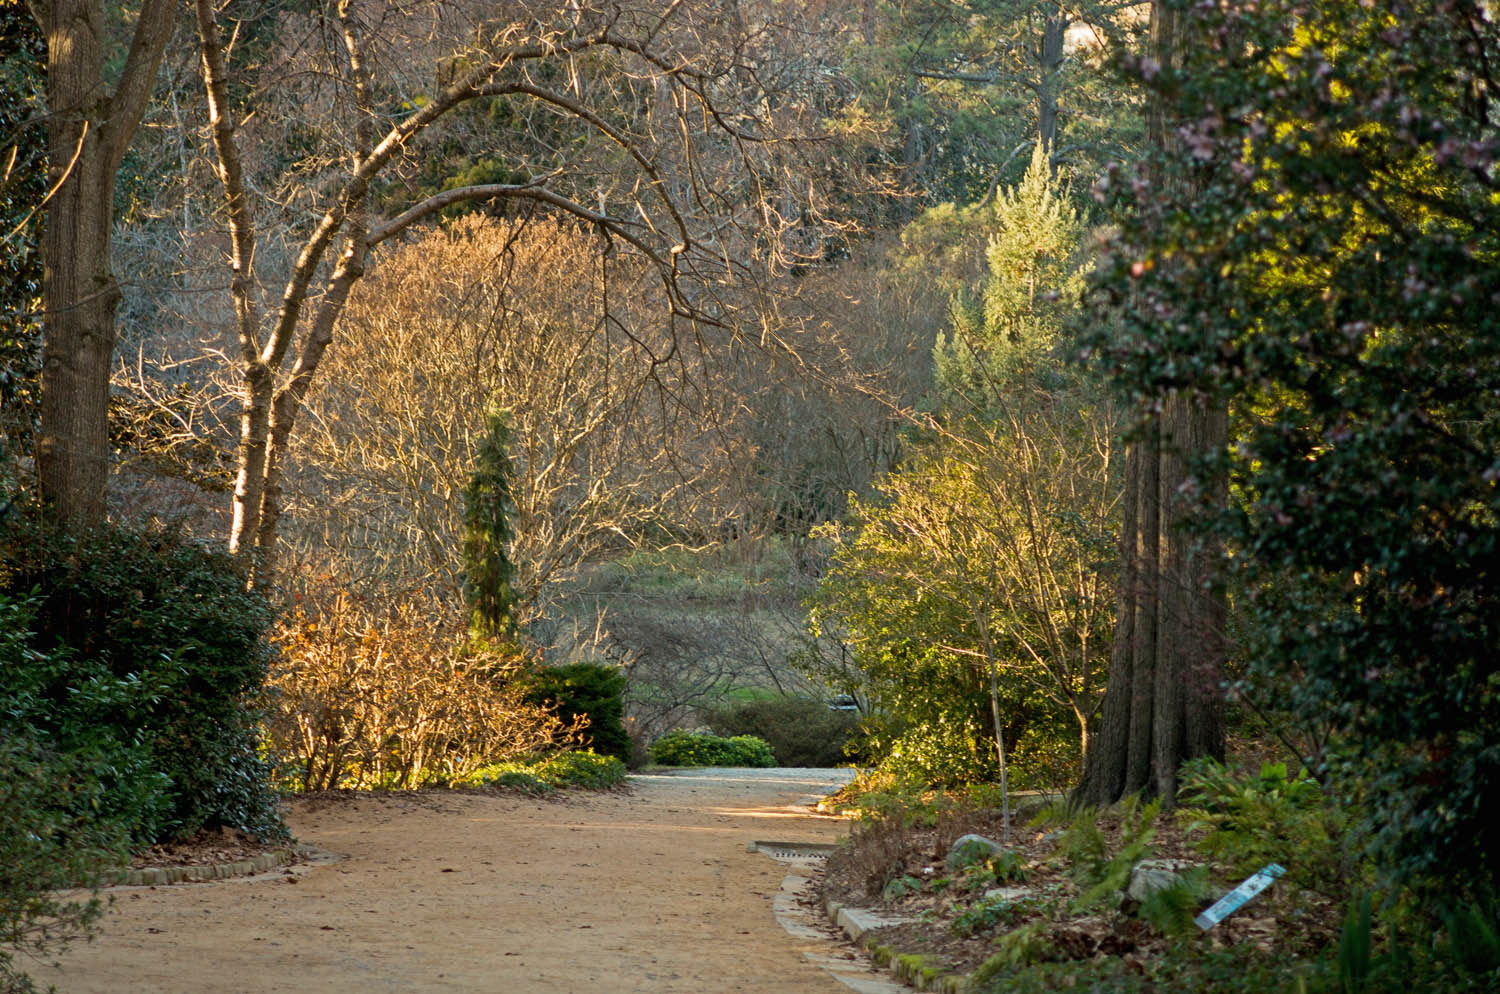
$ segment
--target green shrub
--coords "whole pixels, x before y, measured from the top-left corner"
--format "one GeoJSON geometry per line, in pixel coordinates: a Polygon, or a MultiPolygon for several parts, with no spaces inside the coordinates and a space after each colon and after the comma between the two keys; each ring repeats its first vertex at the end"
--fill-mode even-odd
{"type": "Polygon", "coordinates": [[[0,530],[0,594],[9,598],[10,631],[16,631],[16,601],[26,600],[24,650],[36,660],[0,667],[0,698],[11,722],[61,750],[89,756],[102,772],[100,809],[128,822],[134,843],[150,843],[207,826],[232,826],[267,838],[286,835],[257,735],[259,697],[266,674],[269,654],[264,635],[272,614],[263,597],[246,591],[238,564],[166,529],[104,526],[83,537],[68,535],[27,514],[12,514],[0,530]]]}
{"type": "Polygon", "coordinates": [[[855,712],[833,711],[822,701],[798,697],[783,696],[735,703],[707,715],[708,726],[719,736],[754,735],[770,744],[778,765],[788,767],[833,767],[847,762],[851,754],[859,755],[861,739],[859,715],[855,712]]]}
{"type": "Polygon", "coordinates": [[[8,730],[0,736],[0,990],[19,993],[35,990],[29,978],[15,966],[16,953],[37,957],[54,953],[71,941],[88,937],[104,908],[96,892],[86,899],[59,896],[62,888],[95,885],[98,872],[123,863],[130,830],[119,820],[101,816],[95,806],[107,795],[98,764],[86,757],[63,755],[40,745],[35,739],[8,730]]]}
{"type": "Polygon", "coordinates": [[[578,787],[590,789],[607,789],[623,783],[626,775],[626,766],[618,757],[601,755],[591,750],[561,752],[543,761],[537,768],[537,773],[543,781],[558,787],[578,787]]]}
{"type": "Polygon", "coordinates": [[[566,724],[581,716],[588,721],[581,737],[582,744],[601,754],[628,762],[631,756],[631,742],[623,724],[625,677],[615,668],[597,664],[579,663],[564,666],[539,668],[527,677],[526,699],[528,703],[553,708],[556,715],[566,724]]]}
{"type": "Polygon", "coordinates": [[[132,733],[159,703],[161,689],[133,674],[118,678],[98,659],[81,660],[65,648],[46,653],[29,648],[33,637],[35,602],[17,602],[0,592],[0,710],[14,734],[49,743],[53,749],[68,756],[70,766],[98,789],[90,793],[91,816],[123,828],[131,840],[144,841],[160,835],[170,820],[169,777],[159,770],[150,749],[132,733]]]}
{"type": "Polygon", "coordinates": [[[618,758],[600,755],[590,750],[559,753],[542,759],[510,761],[482,766],[454,782],[455,785],[474,786],[492,785],[516,789],[535,794],[544,794],[561,788],[607,789],[623,783],[626,776],[626,765],[618,758]]]}
{"type": "Polygon", "coordinates": [[[538,795],[549,793],[555,789],[544,781],[529,769],[523,768],[521,764],[507,763],[482,768],[476,771],[463,781],[466,785],[485,786],[491,785],[538,795]]]}
{"type": "Polygon", "coordinates": [[[720,767],[745,767],[766,768],[775,766],[775,757],[768,743],[754,736],[744,735],[725,738],[710,734],[674,731],[657,739],[651,746],[651,755],[654,762],[665,766],[720,767]]]}

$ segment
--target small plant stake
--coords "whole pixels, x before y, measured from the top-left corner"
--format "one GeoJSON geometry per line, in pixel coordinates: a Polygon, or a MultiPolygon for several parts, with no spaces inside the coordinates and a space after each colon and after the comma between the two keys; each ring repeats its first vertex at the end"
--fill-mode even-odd
{"type": "Polygon", "coordinates": [[[1285,869],[1277,863],[1271,863],[1245,880],[1241,884],[1195,918],[1195,923],[1205,931],[1224,920],[1253,898],[1269,887],[1275,879],[1285,874],[1285,869]]]}

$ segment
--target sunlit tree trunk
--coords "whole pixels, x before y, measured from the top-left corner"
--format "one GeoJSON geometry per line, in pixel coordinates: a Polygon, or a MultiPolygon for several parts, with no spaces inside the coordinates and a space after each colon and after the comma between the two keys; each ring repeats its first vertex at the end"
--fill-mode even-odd
{"type": "Polygon", "coordinates": [[[44,332],[40,437],[37,448],[40,496],[72,528],[83,529],[103,522],[109,462],[108,421],[109,381],[115,337],[115,313],[122,295],[110,261],[115,174],[144,111],[171,30],[174,5],[166,0],[149,0],[142,6],[123,70],[112,93],[103,79],[105,29],[101,0],[52,0],[31,5],[47,39],[48,198],[42,245],[44,261],[44,332]]]}

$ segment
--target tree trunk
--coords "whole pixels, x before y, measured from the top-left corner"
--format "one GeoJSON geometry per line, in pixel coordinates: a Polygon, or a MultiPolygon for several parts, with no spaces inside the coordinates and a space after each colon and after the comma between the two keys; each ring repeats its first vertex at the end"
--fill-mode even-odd
{"type": "MultiPolygon", "coordinates": [[[[1088,805],[1108,805],[1139,791],[1159,797],[1167,809],[1175,804],[1178,765],[1187,758],[1223,755],[1222,694],[1225,606],[1222,594],[1211,589],[1214,551],[1184,531],[1184,496],[1192,457],[1221,450],[1227,441],[1227,414],[1182,393],[1165,398],[1148,436],[1132,445],[1127,456],[1118,611],[1109,678],[1099,731],[1093,738],[1074,799],[1088,805]]],[[[1174,11],[1157,3],[1152,12],[1152,48],[1160,65],[1170,66],[1183,45],[1183,27],[1174,11]]],[[[1153,98],[1147,114],[1147,144],[1162,151],[1171,139],[1171,124],[1160,99],[1153,98]]],[[[1209,495],[1224,499],[1223,481],[1209,483],[1209,495]]],[[[1177,176],[1157,175],[1158,186],[1182,183],[1177,176]]]]}
{"type": "Polygon", "coordinates": [[[79,109],[99,87],[96,33],[80,25],[79,34],[91,36],[62,58],[49,54],[48,81],[50,119],[48,131],[49,189],[62,180],[48,205],[42,243],[44,262],[44,335],[40,434],[36,451],[40,496],[71,529],[83,530],[103,523],[110,456],[108,437],[109,380],[115,336],[115,312],[121,297],[109,260],[114,172],[102,148],[99,126],[79,109]]]}
{"type": "Polygon", "coordinates": [[[48,40],[47,80],[48,124],[48,188],[56,190],[48,204],[42,242],[44,262],[44,336],[40,433],[37,450],[40,495],[71,528],[84,529],[104,521],[106,483],[109,467],[108,424],[108,383],[114,340],[114,316],[121,294],[109,261],[114,171],[110,166],[102,128],[102,8],[95,0],[54,0],[41,26],[48,40]]]}
{"type": "Polygon", "coordinates": [[[41,429],[37,447],[39,494],[71,529],[83,530],[103,522],[110,457],[108,434],[109,381],[115,336],[115,313],[122,294],[110,264],[115,174],[142,116],[171,30],[174,5],[166,0],[148,0],[142,6],[119,82],[111,95],[103,86],[104,22],[101,0],[51,0],[32,4],[47,41],[48,199],[42,245],[44,259],[41,429]]]}
{"type": "Polygon", "coordinates": [[[1064,61],[1064,41],[1069,22],[1067,14],[1060,8],[1052,8],[1046,11],[1039,47],[1039,72],[1037,93],[1038,109],[1039,140],[1048,159],[1050,173],[1055,176],[1057,165],[1053,158],[1059,119],[1059,105],[1060,75],[1064,61]]]}
{"type": "Polygon", "coordinates": [[[1121,533],[1117,615],[1107,687],[1099,728],[1085,754],[1084,772],[1076,796],[1086,804],[1105,805],[1146,788],[1150,783],[1157,659],[1160,514],[1159,492],[1160,442],[1154,427],[1150,435],[1132,445],[1127,452],[1121,533]]]}

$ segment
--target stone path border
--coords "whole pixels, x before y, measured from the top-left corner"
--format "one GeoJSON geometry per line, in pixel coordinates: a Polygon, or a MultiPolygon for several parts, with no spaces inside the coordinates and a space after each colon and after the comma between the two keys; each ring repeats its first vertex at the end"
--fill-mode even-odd
{"type": "MultiPolygon", "coordinates": [[[[833,945],[817,912],[809,908],[817,876],[828,855],[837,846],[821,843],[773,842],[751,841],[747,851],[765,853],[789,868],[773,901],[773,910],[776,920],[788,934],[800,939],[833,945]]],[[[861,952],[855,956],[835,945],[832,952],[805,951],[803,955],[857,994],[911,994],[912,988],[884,976],[861,952]]]]}
{"type": "Polygon", "coordinates": [[[921,957],[906,955],[875,942],[867,933],[879,928],[911,922],[911,917],[889,915],[875,910],[849,907],[829,898],[824,906],[828,918],[841,928],[853,943],[867,953],[874,964],[887,969],[904,990],[942,994],[964,994],[969,989],[968,978],[928,964],[921,957]]]}
{"type": "Polygon", "coordinates": [[[328,855],[304,845],[273,850],[249,859],[215,864],[137,868],[119,871],[105,880],[104,887],[123,887],[156,886],[182,883],[224,880],[248,876],[291,865],[300,861],[325,861],[328,855]]]}
{"type": "MultiPolygon", "coordinates": [[[[872,909],[851,907],[828,898],[823,905],[828,920],[842,931],[870,960],[854,963],[838,957],[808,953],[806,958],[818,963],[834,977],[859,994],[909,994],[913,991],[959,994],[966,990],[968,978],[932,966],[916,956],[907,956],[874,942],[867,934],[876,929],[911,922],[913,917],[893,915],[872,909]],[[885,980],[876,971],[887,970],[893,979],[885,980]]],[[[747,850],[761,852],[790,867],[773,902],[774,917],[790,935],[806,939],[819,939],[825,937],[804,909],[817,874],[836,844],[777,841],[751,841],[747,850]]]]}

